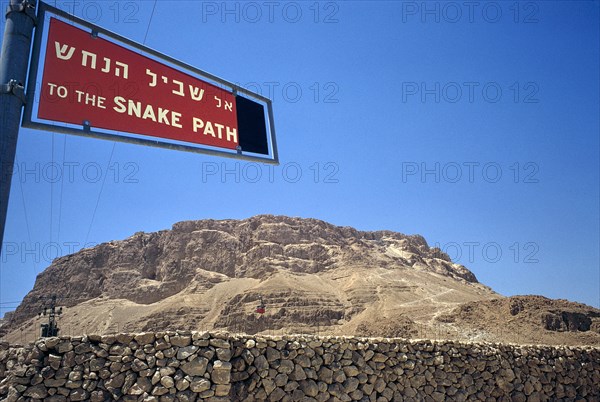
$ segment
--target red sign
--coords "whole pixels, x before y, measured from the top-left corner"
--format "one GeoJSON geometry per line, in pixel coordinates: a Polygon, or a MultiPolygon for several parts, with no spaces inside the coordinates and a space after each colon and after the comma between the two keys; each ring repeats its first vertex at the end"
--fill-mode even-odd
{"type": "Polygon", "coordinates": [[[230,149],[236,149],[239,143],[235,96],[227,91],[126,48],[92,34],[55,18],[51,18],[47,43],[38,116],[43,119],[124,132],[230,149]]]}

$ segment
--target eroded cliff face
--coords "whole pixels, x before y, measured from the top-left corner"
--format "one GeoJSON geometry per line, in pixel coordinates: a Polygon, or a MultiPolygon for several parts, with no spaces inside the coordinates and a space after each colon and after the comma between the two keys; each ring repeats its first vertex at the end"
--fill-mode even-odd
{"type": "MultiPolygon", "coordinates": [[[[440,325],[450,334],[465,336],[460,325],[467,320],[439,320],[463,304],[471,302],[478,309],[478,301],[504,298],[482,285],[466,267],[454,263],[440,250],[429,247],[423,237],[386,231],[364,232],[348,227],[339,227],[319,220],[265,215],[242,220],[208,220],[179,222],[172,229],[153,233],[137,233],[125,240],[106,243],[57,259],[38,277],[34,287],[17,310],[8,316],[3,331],[14,334],[17,329],[36,334],[40,323],[34,320],[44,299],[53,294],[58,295],[60,304],[66,308],[59,324],[71,333],[104,333],[125,329],[129,331],[219,329],[251,333],[266,331],[316,331],[333,334],[425,337],[438,336],[440,325]],[[254,313],[261,296],[266,303],[268,311],[263,315],[254,313]]],[[[558,326],[557,321],[551,317],[540,328],[550,332],[558,326]]]]}
{"type": "Polygon", "coordinates": [[[477,282],[475,276],[465,268],[452,262],[438,250],[430,249],[422,236],[409,236],[392,232],[363,232],[347,227],[337,227],[318,220],[269,216],[259,216],[243,221],[228,220],[220,221],[209,220],[180,222],[174,225],[172,230],[153,233],[137,233],[125,240],[107,243],[55,260],[51,266],[40,274],[33,289],[13,316],[14,320],[19,321],[37,313],[38,307],[35,301],[50,294],[60,295],[63,304],[68,307],[96,298],[125,299],[140,304],[152,304],[181,292],[202,292],[221,282],[237,278],[251,278],[264,281],[279,273],[288,273],[293,275],[320,274],[340,268],[353,266],[393,268],[410,268],[437,273],[471,282],[477,282]]]}

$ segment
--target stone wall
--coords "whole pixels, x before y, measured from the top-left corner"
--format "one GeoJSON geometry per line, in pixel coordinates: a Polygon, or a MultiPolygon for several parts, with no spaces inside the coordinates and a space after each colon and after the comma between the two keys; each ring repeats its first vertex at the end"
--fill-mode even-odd
{"type": "Polygon", "coordinates": [[[260,401],[331,401],[474,400],[537,401],[561,399],[600,400],[600,348],[523,346],[450,342],[412,341],[397,339],[286,336],[280,337],[240,336],[224,334],[168,332],[44,339],[24,348],[0,345],[0,400],[5,401],[101,401],[112,400],[135,401],[260,401]]]}

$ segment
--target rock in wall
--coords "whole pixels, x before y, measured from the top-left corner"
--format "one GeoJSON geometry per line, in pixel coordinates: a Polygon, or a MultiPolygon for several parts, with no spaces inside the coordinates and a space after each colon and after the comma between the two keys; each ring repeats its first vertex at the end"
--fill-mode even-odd
{"type": "Polygon", "coordinates": [[[101,401],[112,400],[135,401],[338,401],[471,400],[538,401],[562,399],[600,400],[600,352],[599,348],[526,346],[438,341],[411,341],[400,339],[297,336],[270,337],[190,332],[158,332],[101,336],[46,338],[26,347],[11,347],[6,344],[0,345],[0,397],[2,401],[101,401]]]}

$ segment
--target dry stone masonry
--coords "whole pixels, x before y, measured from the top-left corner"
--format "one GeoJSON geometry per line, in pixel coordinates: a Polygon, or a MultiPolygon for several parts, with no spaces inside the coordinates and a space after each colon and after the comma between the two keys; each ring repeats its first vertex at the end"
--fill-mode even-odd
{"type": "Polygon", "coordinates": [[[465,343],[446,341],[410,341],[401,339],[294,336],[267,337],[195,332],[159,332],[151,333],[52,338],[42,339],[26,347],[11,347],[6,344],[0,345],[0,400],[5,401],[128,401],[343,401],[432,401],[455,400],[507,401],[584,400],[600,400],[600,349],[588,347],[555,347],[465,343]]]}

